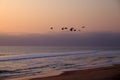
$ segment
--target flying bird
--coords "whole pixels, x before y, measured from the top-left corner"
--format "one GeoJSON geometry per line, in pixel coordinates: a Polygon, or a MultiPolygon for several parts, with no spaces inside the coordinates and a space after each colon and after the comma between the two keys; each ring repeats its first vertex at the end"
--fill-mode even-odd
{"type": "Polygon", "coordinates": [[[65,29],[68,29],[66,26],[65,29]]]}
{"type": "Polygon", "coordinates": [[[61,28],[61,30],[64,30],[64,28],[61,28]]]}
{"type": "Polygon", "coordinates": [[[76,29],[73,30],[76,31],[76,29]]]}
{"type": "MultiPolygon", "coordinates": [[[[75,31],[81,32],[81,29],[80,29],[73,27],[69,28],[71,27],[63,27],[61,28],[62,32],[64,30],[68,31],[66,30],[73,32],[77,32],[75,31]]],[[[86,28],[86,26],[82,26],[81,28],[84,29],[82,28],[86,28]]],[[[55,27],[50,27],[51,30],[55,29],[53,28],[55,27]]]]}
{"type": "Polygon", "coordinates": [[[82,28],[85,28],[85,26],[82,26],[82,28]]]}
{"type": "Polygon", "coordinates": [[[61,30],[67,30],[69,28],[65,27],[62,27],[61,30]]]}
{"type": "Polygon", "coordinates": [[[74,30],[73,26],[71,29],[70,27],[70,31],[73,31],[74,30]]]}
{"type": "Polygon", "coordinates": [[[50,27],[51,30],[53,30],[53,27],[50,27]]]}

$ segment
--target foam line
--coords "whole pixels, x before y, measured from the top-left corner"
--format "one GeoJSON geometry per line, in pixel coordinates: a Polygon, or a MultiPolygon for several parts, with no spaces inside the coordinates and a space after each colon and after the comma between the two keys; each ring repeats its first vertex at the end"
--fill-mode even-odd
{"type": "Polygon", "coordinates": [[[23,60],[31,59],[42,58],[55,57],[62,56],[66,56],[79,55],[84,54],[97,53],[99,51],[95,51],[93,52],[86,52],[72,53],[67,53],[69,54],[66,53],[62,54],[64,53],[60,54],[46,54],[42,55],[40,54],[29,55],[19,56],[13,57],[2,59],[0,59],[0,62],[10,61],[23,60]]]}

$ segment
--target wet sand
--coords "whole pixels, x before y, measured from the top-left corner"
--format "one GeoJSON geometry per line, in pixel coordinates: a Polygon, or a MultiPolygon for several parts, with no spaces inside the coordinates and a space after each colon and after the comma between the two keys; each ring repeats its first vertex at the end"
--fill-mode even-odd
{"type": "MultiPolygon", "coordinates": [[[[118,65],[117,63],[117,65],[106,67],[97,68],[91,69],[81,70],[71,71],[67,71],[59,75],[57,74],[53,74],[58,76],[54,76],[41,78],[41,75],[27,77],[25,78],[21,78],[23,77],[16,79],[12,79],[5,77],[7,78],[3,77],[0,77],[0,80],[9,80],[7,79],[14,80],[120,80],[120,64],[118,65]]],[[[1,74],[3,72],[2,70],[1,74]]]]}
{"type": "Polygon", "coordinates": [[[116,65],[112,66],[106,67],[91,69],[83,70],[72,71],[69,71],[65,72],[60,75],[51,77],[41,78],[37,77],[39,78],[28,79],[31,80],[120,80],[120,65],[116,65]]]}

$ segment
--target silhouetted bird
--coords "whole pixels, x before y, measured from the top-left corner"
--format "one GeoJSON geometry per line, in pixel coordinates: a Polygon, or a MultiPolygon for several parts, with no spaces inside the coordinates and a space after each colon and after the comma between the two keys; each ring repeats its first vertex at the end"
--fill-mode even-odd
{"type": "Polygon", "coordinates": [[[73,30],[76,31],[76,29],[73,30]]]}
{"type": "Polygon", "coordinates": [[[53,27],[50,27],[51,30],[53,30],[53,27]]]}
{"type": "Polygon", "coordinates": [[[61,30],[64,30],[64,28],[61,28],[61,30]]]}
{"type": "Polygon", "coordinates": [[[73,31],[74,30],[73,26],[71,29],[70,27],[70,31],[73,31]]]}
{"type": "Polygon", "coordinates": [[[85,26],[82,26],[82,28],[85,28],[85,26]]]}
{"type": "MultiPolygon", "coordinates": [[[[72,32],[72,31],[75,32],[77,31],[81,32],[81,29],[76,28],[74,27],[68,28],[70,27],[62,27],[61,30],[68,30],[72,32]]],[[[50,27],[51,30],[55,29],[53,28],[55,27],[50,27]]],[[[82,26],[81,28],[86,28],[86,26],[82,26]]]]}
{"type": "Polygon", "coordinates": [[[66,26],[65,29],[68,29],[66,26]]]}

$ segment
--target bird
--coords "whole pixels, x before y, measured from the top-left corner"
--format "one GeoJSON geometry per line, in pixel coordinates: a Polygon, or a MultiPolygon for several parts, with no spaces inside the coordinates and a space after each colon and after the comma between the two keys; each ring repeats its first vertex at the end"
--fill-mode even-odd
{"type": "Polygon", "coordinates": [[[70,31],[73,31],[74,30],[73,26],[71,29],[70,27],[70,31]]]}
{"type": "Polygon", "coordinates": [[[50,27],[51,30],[53,30],[53,27],[50,27]]]}
{"type": "Polygon", "coordinates": [[[65,29],[68,29],[66,26],[65,29]]]}
{"type": "MultiPolygon", "coordinates": [[[[72,32],[77,32],[75,31],[80,32],[81,32],[81,29],[73,27],[63,27],[59,28],[63,31],[66,30],[64,31],[68,30],[72,32]]],[[[86,28],[86,26],[82,26],[81,28],[84,29],[82,28],[86,28]]],[[[55,29],[53,28],[55,27],[50,27],[51,30],[55,29]]]]}
{"type": "Polygon", "coordinates": [[[74,31],[77,31],[75,28],[74,31]]]}
{"type": "Polygon", "coordinates": [[[64,28],[61,28],[61,30],[64,30],[64,28]]]}
{"type": "Polygon", "coordinates": [[[85,28],[85,26],[82,26],[82,28],[85,28]]]}

